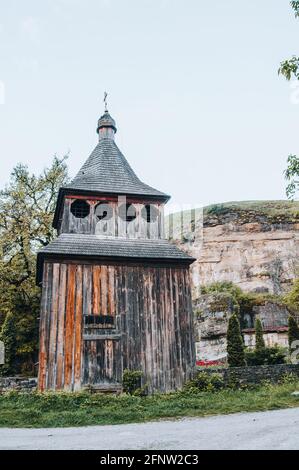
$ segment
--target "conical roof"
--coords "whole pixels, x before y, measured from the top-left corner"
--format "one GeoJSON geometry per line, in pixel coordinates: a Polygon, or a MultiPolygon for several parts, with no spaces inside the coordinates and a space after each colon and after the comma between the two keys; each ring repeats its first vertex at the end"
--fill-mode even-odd
{"type": "Polygon", "coordinates": [[[116,144],[114,138],[116,131],[116,125],[115,121],[106,109],[104,114],[99,118],[97,129],[99,136],[99,142],[80,170],[70,184],[60,188],[53,222],[54,229],[58,227],[59,216],[64,197],[67,194],[115,195],[133,196],[149,199],[154,199],[165,202],[171,197],[166,194],[157,190],[142,182],[137,176],[116,144]]]}
{"type": "Polygon", "coordinates": [[[155,198],[168,199],[167,195],[143,183],[137,176],[121,152],[112,138],[101,138],[101,139],[89,157],[73,180],[66,188],[76,190],[85,191],[89,191],[97,193],[110,193],[123,194],[154,197],[155,198]]]}

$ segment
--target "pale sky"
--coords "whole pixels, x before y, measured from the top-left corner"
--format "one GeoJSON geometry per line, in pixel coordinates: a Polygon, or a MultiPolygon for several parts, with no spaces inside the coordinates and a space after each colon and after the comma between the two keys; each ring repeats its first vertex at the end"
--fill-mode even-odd
{"type": "Polygon", "coordinates": [[[61,155],[70,150],[69,164],[71,176],[76,173],[97,143],[96,123],[103,110],[103,90],[109,91],[109,110],[118,125],[116,141],[137,174],[144,182],[172,195],[172,202],[182,204],[205,204],[235,200],[274,199],[285,198],[283,173],[288,153],[299,153],[299,92],[276,74],[280,61],[294,54],[299,55],[299,19],[295,19],[287,0],[123,0],[0,0],[0,152],[1,160],[0,187],[4,186],[13,167],[19,162],[28,164],[32,171],[39,172],[50,163],[53,154],[61,155]]]}

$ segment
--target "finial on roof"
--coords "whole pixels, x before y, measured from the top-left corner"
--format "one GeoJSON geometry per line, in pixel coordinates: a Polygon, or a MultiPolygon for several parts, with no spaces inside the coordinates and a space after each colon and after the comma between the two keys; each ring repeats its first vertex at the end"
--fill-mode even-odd
{"type": "Polygon", "coordinates": [[[103,101],[105,105],[105,109],[104,113],[100,118],[98,121],[97,132],[99,135],[99,139],[107,138],[114,139],[114,136],[117,130],[115,121],[110,115],[108,111],[107,102],[108,93],[104,91],[104,99],[103,101]]]}
{"type": "Polygon", "coordinates": [[[104,98],[103,102],[105,103],[105,113],[108,113],[107,102],[108,93],[105,91],[104,94],[104,98]]]}

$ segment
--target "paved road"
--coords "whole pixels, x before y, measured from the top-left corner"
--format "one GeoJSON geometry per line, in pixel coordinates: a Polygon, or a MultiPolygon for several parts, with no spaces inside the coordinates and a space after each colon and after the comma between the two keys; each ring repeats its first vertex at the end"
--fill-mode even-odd
{"type": "Polygon", "coordinates": [[[99,450],[130,449],[154,450],[159,449],[176,450],[191,449],[195,450],[210,449],[299,449],[299,408],[293,409],[264,412],[239,414],[201,418],[184,419],[176,421],[164,421],[141,424],[98,426],[75,428],[36,429],[18,429],[0,428],[0,449],[95,449],[99,450]]]}

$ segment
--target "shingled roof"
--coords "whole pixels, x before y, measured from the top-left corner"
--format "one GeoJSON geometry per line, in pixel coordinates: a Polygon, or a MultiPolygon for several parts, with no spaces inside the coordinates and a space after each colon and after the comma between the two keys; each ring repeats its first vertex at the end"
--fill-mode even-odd
{"type": "Polygon", "coordinates": [[[82,194],[87,195],[91,193],[94,195],[100,194],[109,195],[122,195],[139,197],[158,200],[165,202],[170,198],[170,196],[144,183],[139,179],[114,141],[114,136],[116,132],[116,125],[114,120],[107,111],[101,117],[98,122],[97,132],[99,133],[99,142],[80,170],[70,184],[60,188],[57,201],[53,224],[54,228],[57,228],[60,212],[65,194],[82,194]]]}
{"type": "Polygon", "coordinates": [[[196,260],[174,245],[165,240],[158,240],[144,239],[117,238],[109,237],[101,238],[95,235],[75,234],[62,234],[44,248],[38,252],[37,275],[37,281],[41,283],[42,277],[42,268],[44,259],[57,257],[61,258],[84,258],[103,259],[120,261],[124,259],[134,261],[145,262],[159,262],[169,264],[184,264],[189,265],[196,260]]]}
{"type": "Polygon", "coordinates": [[[76,190],[90,191],[98,193],[105,193],[126,194],[142,196],[159,197],[162,199],[168,199],[169,196],[141,182],[112,138],[102,138],[80,170],[73,180],[66,188],[76,190]]]}

